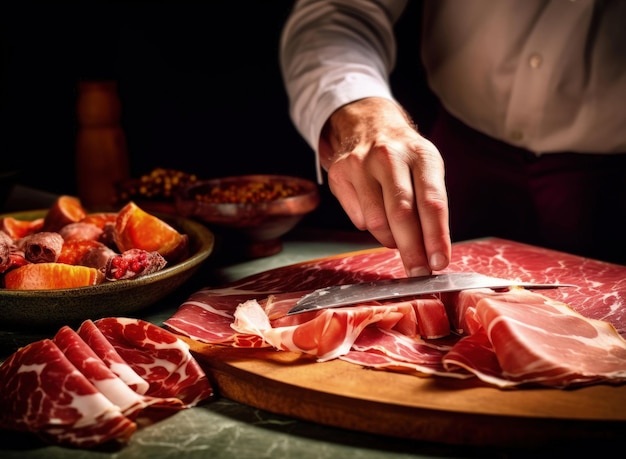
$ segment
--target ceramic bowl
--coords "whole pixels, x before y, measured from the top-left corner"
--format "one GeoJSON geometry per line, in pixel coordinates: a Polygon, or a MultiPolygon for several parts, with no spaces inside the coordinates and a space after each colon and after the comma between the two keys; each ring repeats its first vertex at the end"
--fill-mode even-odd
{"type": "MultiPolygon", "coordinates": [[[[0,327],[5,330],[16,328],[57,328],[63,325],[79,325],[83,320],[110,317],[132,316],[137,312],[154,304],[180,287],[196,272],[212,252],[214,244],[214,235],[205,225],[186,218],[163,215],[157,215],[184,234],[189,235],[190,249],[190,256],[185,260],[155,273],[136,279],[105,283],[95,286],[67,289],[45,290],[9,290],[0,288],[0,327]]],[[[39,210],[1,215],[31,220],[44,216],[47,210],[39,210]]]]}
{"type": "Polygon", "coordinates": [[[258,175],[234,176],[199,181],[180,190],[176,197],[176,209],[180,215],[199,220],[229,239],[244,245],[247,253],[250,257],[270,255],[279,252],[282,248],[281,237],[293,229],[306,214],[314,210],[319,204],[319,193],[317,183],[298,177],[279,175],[258,175]]]}

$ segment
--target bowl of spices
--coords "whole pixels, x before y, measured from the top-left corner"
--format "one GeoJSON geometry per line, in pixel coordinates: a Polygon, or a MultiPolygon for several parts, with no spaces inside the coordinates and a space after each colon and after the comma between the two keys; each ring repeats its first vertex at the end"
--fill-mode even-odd
{"type": "Polygon", "coordinates": [[[175,205],[175,196],[178,191],[194,183],[198,180],[197,176],[180,170],[158,167],[139,177],[126,179],[121,181],[116,184],[116,194],[113,207],[118,208],[131,201],[135,202],[144,210],[174,215],[178,215],[175,205]]]}
{"type": "Polygon", "coordinates": [[[309,180],[293,176],[258,174],[225,177],[207,180],[199,180],[179,190],[176,195],[175,205],[178,213],[182,216],[202,221],[214,230],[217,236],[221,238],[244,256],[253,258],[278,253],[282,248],[281,237],[293,229],[304,217],[318,206],[320,197],[317,184],[309,180]]]}

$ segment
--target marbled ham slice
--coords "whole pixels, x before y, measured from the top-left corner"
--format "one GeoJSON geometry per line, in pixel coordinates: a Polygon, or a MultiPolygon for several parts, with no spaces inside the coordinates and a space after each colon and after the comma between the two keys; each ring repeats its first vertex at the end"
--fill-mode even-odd
{"type": "Polygon", "coordinates": [[[111,371],[123,381],[130,389],[139,394],[145,394],[149,388],[149,383],[139,376],[119,354],[102,333],[91,320],[85,320],[80,326],[77,331],[79,335],[90,347],[94,352],[107,366],[111,371]]]}
{"type": "MultiPolygon", "coordinates": [[[[241,334],[236,333],[231,327],[237,305],[251,299],[264,301],[271,295],[291,295],[295,292],[305,293],[327,285],[370,281],[403,276],[404,270],[396,251],[380,251],[361,252],[353,258],[345,255],[330,257],[310,262],[287,266],[256,274],[221,288],[208,288],[202,289],[190,296],[173,316],[168,319],[164,324],[168,329],[202,342],[226,344],[230,345],[241,339],[241,334]]],[[[253,344],[257,347],[264,346],[263,340],[253,339],[253,344]]]]}
{"type": "Polygon", "coordinates": [[[418,334],[425,339],[432,339],[447,337],[451,332],[450,323],[444,304],[439,298],[424,298],[414,300],[414,304],[416,311],[418,330],[418,334]]]}
{"type": "Polygon", "coordinates": [[[365,327],[374,323],[390,329],[407,317],[413,317],[412,334],[415,335],[415,315],[413,305],[410,301],[389,305],[372,305],[346,308],[328,309],[307,313],[313,316],[308,320],[300,323],[301,318],[293,319],[295,323],[290,325],[284,322],[279,326],[270,323],[266,313],[256,300],[248,300],[236,308],[234,321],[232,326],[235,331],[245,335],[258,335],[266,342],[277,349],[307,353],[316,356],[320,362],[336,358],[348,352],[365,327]]]}
{"type": "Polygon", "coordinates": [[[579,313],[588,318],[607,321],[613,325],[622,336],[626,338],[626,267],[538,247],[495,238],[473,241],[455,244],[452,262],[446,271],[472,271],[503,278],[516,279],[522,281],[548,283],[556,282],[573,284],[579,287],[547,290],[541,292],[545,296],[566,303],[579,313]]]}
{"type": "Polygon", "coordinates": [[[128,385],[110,370],[107,366],[87,344],[82,339],[80,335],[67,326],[63,326],[54,336],[53,341],[70,362],[108,399],[121,410],[123,415],[134,421],[140,419],[142,424],[148,424],[161,419],[172,413],[169,411],[178,411],[184,408],[182,401],[174,397],[166,398],[150,397],[138,394],[131,389],[128,385]]]}
{"type": "Polygon", "coordinates": [[[410,370],[425,376],[439,375],[444,376],[452,376],[460,378],[470,378],[472,373],[462,370],[452,372],[444,367],[443,358],[447,352],[451,349],[451,345],[440,345],[432,344],[418,336],[407,336],[395,330],[388,330],[377,327],[366,327],[352,346],[352,350],[338,358],[346,361],[372,368],[406,371],[410,370]]]}
{"type": "Polygon", "coordinates": [[[475,317],[481,328],[462,340],[458,348],[454,347],[443,359],[446,368],[462,367],[475,372],[480,377],[488,374],[489,382],[502,387],[509,387],[520,384],[532,384],[559,387],[576,386],[601,382],[620,383],[626,381],[626,342],[610,323],[586,318],[576,312],[566,304],[548,298],[536,293],[514,288],[510,291],[493,294],[479,292],[473,295],[475,302],[475,317]],[[492,368],[501,368],[501,374],[497,376],[492,368]],[[469,345],[475,348],[471,351],[467,350],[469,345]],[[488,365],[481,364],[487,361],[488,365]]]}
{"type": "MultiPolygon", "coordinates": [[[[599,326],[590,327],[598,334],[586,344],[600,350],[607,339],[616,347],[613,354],[607,354],[604,368],[596,368],[596,376],[544,375],[542,379],[514,361],[513,354],[498,350],[509,361],[501,366],[490,336],[480,333],[485,324],[474,304],[455,301],[463,296],[443,296],[449,325],[456,332],[443,339],[450,345],[445,366],[443,357],[434,371],[427,356],[402,357],[398,350],[406,346],[405,337],[411,337],[411,332],[402,331],[399,325],[385,328],[373,323],[360,328],[361,332],[357,337],[345,331],[331,334],[337,349],[317,342],[324,335],[320,331],[335,330],[338,322],[309,313],[301,315],[296,319],[282,317],[294,292],[298,295],[324,286],[404,276],[404,272],[398,251],[382,248],[316,260],[267,271],[230,284],[223,289],[203,289],[191,297],[165,324],[167,328],[202,342],[241,346],[249,342],[256,346],[271,344],[277,348],[313,353],[325,359],[334,355],[354,363],[380,368],[410,368],[418,372],[458,377],[463,374],[474,375],[487,382],[498,386],[531,383],[560,387],[598,382],[621,382],[624,362],[621,356],[622,341],[617,334],[599,326]],[[369,334],[373,327],[395,331],[379,337],[381,343],[365,344],[359,340],[369,334]],[[347,350],[345,342],[335,339],[342,334],[352,340],[352,346],[347,350]],[[263,337],[262,343],[253,339],[255,335],[263,337]],[[247,304],[246,308],[238,309],[240,304],[247,304]],[[461,339],[461,334],[472,335],[461,339]]],[[[566,303],[581,315],[575,322],[577,326],[592,319],[610,322],[622,335],[626,334],[626,267],[610,264],[500,239],[488,239],[455,244],[452,263],[446,272],[474,272],[538,283],[572,283],[579,287],[542,291],[541,304],[548,298],[566,303]]],[[[346,311],[353,310],[355,324],[345,321],[346,330],[359,331],[358,318],[364,314],[358,307],[341,308],[346,311]]],[[[549,342],[554,331],[544,326],[544,335],[535,335],[532,339],[543,339],[549,342]]],[[[561,337],[558,344],[576,346],[576,341],[566,341],[561,337]]],[[[495,298],[501,293],[487,290],[486,294],[495,298]]],[[[519,302],[521,297],[508,297],[508,302],[519,302]]],[[[535,299],[538,294],[527,292],[535,299]]],[[[531,317],[519,319],[525,323],[531,317]]],[[[514,335],[513,340],[525,339],[514,335]]],[[[542,323],[533,325],[542,329],[542,323]]]]}
{"type": "MultiPolygon", "coordinates": [[[[250,299],[254,299],[259,294],[251,293],[234,293],[228,289],[212,291],[208,289],[202,289],[191,296],[172,318],[168,319],[167,325],[169,329],[196,340],[203,342],[231,345],[238,339],[238,333],[231,328],[234,317],[235,305],[240,304],[250,299]]],[[[262,340],[256,340],[257,347],[265,346],[262,340]]]]}
{"type": "MultiPolygon", "coordinates": [[[[452,329],[457,333],[461,335],[469,335],[473,334],[479,330],[481,326],[476,317],[476,304],[480,299],[489,297],[498,298],[502,296],[502,291],[496,291],[485,287],[480,289],[474,289],[457,292],[447,292],[440,295],[445,305],[452,329]]],[[[524,294],[507,295],[508,302],[523,303],[526,301],[536,301],[536,298],[532,293],[529,297],[524,294]]]]}
{"type": "Polygon", "coordinates": [[[120,412],[120,408],[112,403],[89,382],[52,341],[46,339],[29,344],[11,355],[0,367],[0,379],[2,386],[0,393],[0,427],[12,430],[33,432],[46,441],[53,443],[87,448],[110,441],[126,442],[135,431],[138,426],[120,412]]]}
{"type": "Polygon", "coordinates": [[[148,322],[137,319],[127,318],[103,318],[94,322],[97,327],[125,361],[130,365],[133,370],[149,383],[149,388],[145,395],[164,398],[177,397],[190,407],[213,396],[213,389],[204,372],[189,351],[189,346],[170,332],[148,322]]]}
{"type": "Polygon", "coordinates": [[[85,320],[77,332],[64,325],[51,340],[47,339],[35,342],[15,352],[0,367],[0,428],[32,432],[49,443],[88,448],[111,441],[125,443],[138,427],[157,421],[182,409],[191,407],[213,395],[213,390],[206,376],[189,352],[188,346],[171,333],[147,322],[122,318],[105,318],[96,323],[85,320]],[[140,369],[147,380],[142,379],[133,368],[140,369]]]}

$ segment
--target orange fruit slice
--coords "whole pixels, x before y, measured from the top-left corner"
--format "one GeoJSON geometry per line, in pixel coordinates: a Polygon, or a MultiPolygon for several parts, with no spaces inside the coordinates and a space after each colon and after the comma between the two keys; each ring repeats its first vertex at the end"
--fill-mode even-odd
{"type": "Polygon", "coordinates": [[[86,217],[87,213],[79,199],[73,196],[63,195],[58,197],[48,211],[44,218],[43,231],[57,232],[64,226],[68,224],[80,221],[86,217]]]}
{"type": "Polygon", "coordinates": [[[120,252],[132,249],[142,249],[148,252],[156,251],[169,262],[176,261],[186,256],[188,247],[188,236],[179,232],[163,220],[145,211],[131,201],[120,210],[115,223],[114,240],[120,252]]]}
{"type": "Polygon", "coordinates": [[[10,236],[13,240],[17,240],[28,235],[38,231],[43,227],[44,219],[40,218],[31,221],[29,220],[20,220],[10,216],[0,218],[0,230],[2,230],[10,236]]]}
{"type": "Polygon", "coordinates": [[[91,223],[97,226],[102,229],[104,229],[105,225],[109,223],[113,224],[117,217],[117,213],[109,212],[98,212],[94,213],[89,213],[81,220],[82,222],[91,223]]]}
{"type": "Polygon", "coordinates": [[[103,280],[103,274],[95,268],[58,263],[32,263],[12,270],[8,272],[4,275],[4,283],[6,289],[22,290],[74,288],[100,284],[103,280]]]}

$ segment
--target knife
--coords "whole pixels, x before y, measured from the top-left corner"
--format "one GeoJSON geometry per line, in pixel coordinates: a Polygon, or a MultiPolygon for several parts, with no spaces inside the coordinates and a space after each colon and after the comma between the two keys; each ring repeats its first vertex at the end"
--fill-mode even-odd
{"type": "Polygon", "coordinates": [[[548,283],[531,283],[493,277],[471,272],[458,272],[424,276],[386,279],[370,282],[330,286],[318,289],[302,297],[286,315],[292,315],[314,310],[352,305],[361,302],[446,292],[450,292],[480,288],[503,288],[515,286],[531,289],[541,289],[563,287],[576,287],[572,284],[548,283]]]}

